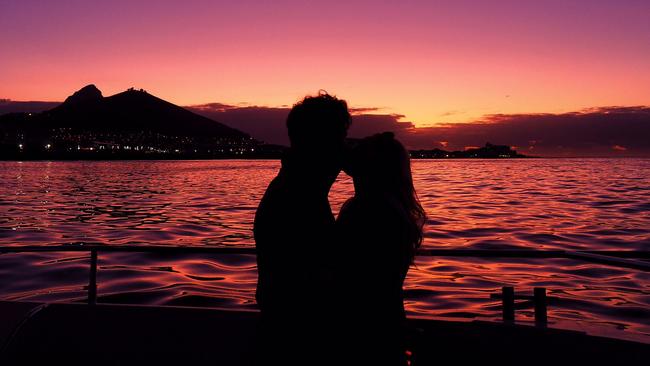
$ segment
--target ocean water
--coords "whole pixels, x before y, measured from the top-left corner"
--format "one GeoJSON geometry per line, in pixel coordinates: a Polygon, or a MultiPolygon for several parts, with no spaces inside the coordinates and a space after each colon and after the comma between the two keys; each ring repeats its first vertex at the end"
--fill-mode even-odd
{"type": "MultiPolygon", "coordinates": [[[[7,246],[88,243],[139,245],[202,246],[253,246],[252,223],[257,204],[280,165],[278,161],[224,161],[0,162],[0,245],[7,246]]],[[[528,159],[520,160],[419,160],[412,162],[416,188],[429,217],[424,247],[488,249],[650,250],[650,159],[528,159]]],[[[405,282],[408,314],[443,319],[500,320],[500,302],[489,297],[505,285],[513,285],[518,293],[531,294],[535,285],[548,288],[550,325],[650,343],[650,273],[566,259],[498,259],[419,257],[405,282]]],[[[244,308],[254,308],[256,271],[253,255],[102,253],[99,259],[98,288],[99,302],[244,308]]],[[[89,254],[68,252],[64,253],[0,253],[0,300],[83,301],[86,295],[89,254]]],[[[329,196],[335,214],[353,191],[351,180],[342,173],[329,196]]],[[[530,323],[533,319],[533,309],[517,310],[517,322],[530,323]]]]}

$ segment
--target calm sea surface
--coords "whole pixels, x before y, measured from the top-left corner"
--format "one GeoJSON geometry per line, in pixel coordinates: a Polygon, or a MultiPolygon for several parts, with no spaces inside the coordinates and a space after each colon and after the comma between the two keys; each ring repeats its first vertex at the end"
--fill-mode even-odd
{"type": "MultiPolygon", "coordinates": [[[[132,161],[124,162],[0,162],[0,245],[47,245],[79,242],[111,244],[190,246],[252,246],[252,223],[257,203],[279,167],[279,161],[132,161]]],[[[492,249],[650,250],[650,159],[533,159],[529,160],[413,161],[415,184],[429,217],[426,227],[425,247],[492,249]]],[[[533,286],[546,286],[551,297],[549,312],[551,326],[584,330],[593,333],[650,342],[650,273],[563,259],[458,259],[421,257],[407,278],[407,310],[412,314],[439,318],[500,320],[499,302],[489,297],[504,285],[513,285],[519,293],[532,294],[533,286]]],[[[100,255],[98,281],[100,302],[254,308],[256,269],[253,255],[161,255],[133,253],[110,253],[100,255]]],[[[0,300],[75,301],[86,297],[88,255],[84,253],[38,253],[30,254],[0,254],[0,300]]],[[[335,213],[352,192],[351,180],[342,173],[329,196],[335,213]]],[[[531,322],[532,308],[517,312],[518,322],[531,322]]]]}

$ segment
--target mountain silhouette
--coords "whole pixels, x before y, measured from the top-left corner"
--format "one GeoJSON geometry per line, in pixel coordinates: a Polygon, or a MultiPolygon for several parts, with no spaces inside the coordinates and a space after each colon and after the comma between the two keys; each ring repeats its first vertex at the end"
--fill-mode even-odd
{"type": "Polygon", "coordinates": [[[26,122],[25,128],[51,129],[70,128],[75,130],[120,132],[143,131],[158,133],[171,136],[183,136],[240,139],[248,139],[249,135],[208,118],[197,114],[154,96],[141,89],[137,90],[132,88],[124,92],[107,97],[103,97],[101,92],[96,86],[91,84],[77,91],[57,107],[32,116],[26,122]]]}
{"type": "Polygon", "coordinates": [[[92,83],[80,89],[54,108],[38,113],[12,113],[0,115],[0,159],[144,159],[167,158],[235,158],[276,156],[278,148],[267,147],[243,132],[168,102],[150,94],[143,90],[132,89],[107,97],[92,83]]]}
{"type": "Polygon", "coordinates": [[[101,92],[94,84],[91,84],[86,86],[67,98],[64,103],[69,105],[74,104],[79,104],[87,102],[99,101],[102,100],[103,96],[101,92]]]}

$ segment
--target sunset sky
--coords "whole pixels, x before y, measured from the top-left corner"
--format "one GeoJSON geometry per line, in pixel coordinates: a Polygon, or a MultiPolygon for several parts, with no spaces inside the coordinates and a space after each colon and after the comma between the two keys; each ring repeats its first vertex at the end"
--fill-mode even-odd
{"type": "Polygon", "coordinates": [[[94,82],[107,96],[135,86],[181,106],[215,102],[275,107],[291,104],[304,95],[323,89],[347,99],[355,107],[381,107],[384,113],[396,113],[420,127],[442,122],[466,122],[494,113],[562,113],[590,107],[649,105],[650,97],[650,0],[576,1],[355,1],[329,2],[276,0],[272,1],[87,1],[0,0],[0,99],[60,101],[84,85],[94,82]]]}

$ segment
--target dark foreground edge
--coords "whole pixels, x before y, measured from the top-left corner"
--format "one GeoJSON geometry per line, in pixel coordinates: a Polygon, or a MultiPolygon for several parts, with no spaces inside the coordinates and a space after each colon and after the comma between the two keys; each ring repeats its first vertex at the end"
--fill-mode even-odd
{"type": "MultiPolygon", "coordinates": [[[[255,311],[239,311],[220,309],[124,305],[60,303],[0,302],[0,365],[245,365],[254,365],[256,356],[259,313],[255,311]]],[[[650,345],[589,335],[581,332],[475,321],[463,322],[417,319],[409,319],[410,346],[413,366],[449,364],[528,365],[643,365],[650,359],[650,345]]],[[[291,344],[286,350],[290,354],[291,344]]]]}

